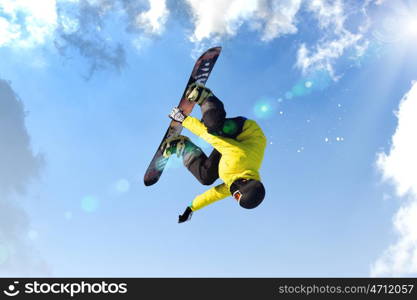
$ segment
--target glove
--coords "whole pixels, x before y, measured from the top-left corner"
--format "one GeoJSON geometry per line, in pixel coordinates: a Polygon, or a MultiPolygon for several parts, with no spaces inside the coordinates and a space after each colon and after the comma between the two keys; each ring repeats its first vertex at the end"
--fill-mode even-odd
{"type": "Polygon", "coordinates": [[[190,220],[193,212],[189,206],[188,206],[182,215],[179,216],[179,218],[178,223],[182,223],[187,221],[190,220]]]}
{"type": "Polygon", "coordinates": [[[200,105],[208,98],[213,95],[210,89],[206,88],[203,84],[198,83],[195,83],[191,84],[186,93],[186,96],[189,101],[194,102],[195,102],[200,105]]]}
{"type": "Polygon", "coordinates": [[[181,123],[185,120],[186,116],[185,116],[180,108],[176,107],[174,107],[171,112],[168,116],[173,120],[177,121],[177,122],[181,123]]]}

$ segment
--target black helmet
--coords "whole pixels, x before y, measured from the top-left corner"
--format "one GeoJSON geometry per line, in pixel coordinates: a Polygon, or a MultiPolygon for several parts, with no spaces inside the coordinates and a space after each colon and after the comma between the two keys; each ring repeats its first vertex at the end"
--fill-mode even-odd
{"type": "Polygon", "coordinates": [[[230,188],[230,190],[234,198],[238,201],[240,206],[247,209],[251,209],[257,207],[263,200],[265,196],[265,189],[261,181],[250,179],[239,179],[234,181],[230,188]]]}
{"type": "Polygon", "coordinates": [[[208,133],[212,134],[216,134],[220,132],[222,130],[225,119],[225,112],[220,110],[212,109],[205,112],[202,119],[203,122],[207,128],[208,133]]]}

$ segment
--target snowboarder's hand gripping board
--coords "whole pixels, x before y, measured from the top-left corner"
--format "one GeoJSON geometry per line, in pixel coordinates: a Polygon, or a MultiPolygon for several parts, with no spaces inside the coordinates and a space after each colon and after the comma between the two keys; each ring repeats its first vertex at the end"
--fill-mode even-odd
{"type": "Polygon", "coordinates": [[[186,117],[183,113],[181,109],[177,107],[174,107],[169,115],[168,115],[171,119],[180,123],[182,123],[186,117]]]}
{"type": "MultiPolygon", "coordinates": [[[[184,116],[188,116],[191,112],[196,102],[201,101],[201,97],[196,97],[194,102],[187,98],[190,88],[194,83],[205,84],[210,74],[221,51],[221,47],[215,47],[208,50],[200,56],[200,57],[196,62],[188,82],[181,98],[181,100],[178,106],[184,116]]],[[[180,135],[183,127],[179,121],[172,120],[149,166],[146,171],[144,178],[144,185],[149,186],[155,184],[159,179],[169,159],[163,156],[164,150],[163,146],[166,139],[180,135]]]]}

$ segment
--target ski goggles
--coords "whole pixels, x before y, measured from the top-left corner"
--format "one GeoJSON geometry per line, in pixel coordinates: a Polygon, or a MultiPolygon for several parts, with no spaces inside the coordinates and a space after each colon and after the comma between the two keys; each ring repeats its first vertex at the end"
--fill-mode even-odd
{"type": "Polygon", "coordinates": [[[239,202],[242,196],[242,193],[238,190],[236,190],[233,194],[234,199],[238,201],[239,202]]]}

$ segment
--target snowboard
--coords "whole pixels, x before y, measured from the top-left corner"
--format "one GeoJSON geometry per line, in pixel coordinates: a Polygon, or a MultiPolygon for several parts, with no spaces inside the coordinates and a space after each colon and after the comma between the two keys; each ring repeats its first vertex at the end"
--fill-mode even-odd
{"type": "MultiPolygon", "coordinates": [[[[221,47],[215,47],[209,49],[198,58],[195,64],[178,106],[187,117],[190,114],[196,102],[192,102],[186,99],[186,93],[190,85],[196,82],[204,85],[208,79],[210,74],[221,51],[221,47]]],[[[165,158],[163,155],[164,149],[163,145],[165,140],[171,137],[180,135],[183,127],[179,122],[172,120],[157,150],[148,167],[144,176],[144,184],[147,186],[151,186],[157,182],[162,174],[169,158],[165,158]]]]}

